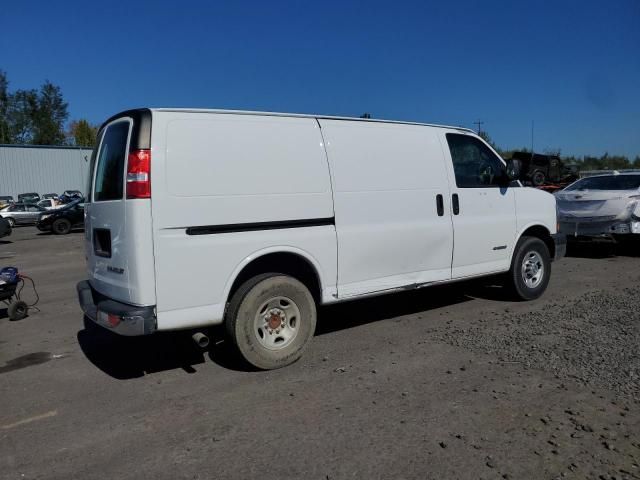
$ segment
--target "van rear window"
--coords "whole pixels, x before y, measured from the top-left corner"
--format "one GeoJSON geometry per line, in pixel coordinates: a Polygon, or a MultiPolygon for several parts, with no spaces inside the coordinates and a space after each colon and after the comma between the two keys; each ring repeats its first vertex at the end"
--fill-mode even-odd
{"type": "Polygon", "coordinates": [[[130,121],[122,121],[110,125],[105,131],[98,155],[95,178],[93,201],[100,201],[119,200],[123,198],[124,171],[125,165],[127,140],[130,126],[130,121]]]}

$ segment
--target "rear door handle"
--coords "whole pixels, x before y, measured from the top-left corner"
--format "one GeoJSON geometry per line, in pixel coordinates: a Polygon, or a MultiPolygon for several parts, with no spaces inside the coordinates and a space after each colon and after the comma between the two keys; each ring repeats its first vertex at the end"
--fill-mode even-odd
{"type": "Polygon", "coordinates": [[[459,200],[458,194],[453,194],[452,197],[452,205],[453,213],[454,215],[458,215],[460,211],[459,200]]]}
{"type": "Polygon", "coordinates": [[[441,194],[437,194],[436,196],[436,200],[437,212],[438,216],[443,216],[444,214],[444,206],[443,195],[441,194]]]}

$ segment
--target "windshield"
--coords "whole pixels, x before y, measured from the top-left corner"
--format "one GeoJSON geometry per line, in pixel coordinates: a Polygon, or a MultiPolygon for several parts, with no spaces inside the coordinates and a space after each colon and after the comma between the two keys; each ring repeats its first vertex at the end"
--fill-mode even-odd
{"type": "Polygon", "coordinates": [[[566,191],[585,190],[635,190],[640,188],[640,175],[613,175],[611,176],[606,176],[590,177],[584,178],[576,182],[565,189],[566,191]]]}

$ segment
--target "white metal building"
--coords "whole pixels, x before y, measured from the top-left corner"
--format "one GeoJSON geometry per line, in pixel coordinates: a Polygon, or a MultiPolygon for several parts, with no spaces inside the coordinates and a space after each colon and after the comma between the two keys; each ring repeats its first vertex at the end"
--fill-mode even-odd
{"type": "Polygon", "coordinates": [[[79,190],[85,192],[91,154],[91,148],[21,145],[0,145],[0,196],[10,195],[17,199],[17,194],[35,192],[41,195],[48,193],[60,194],[65,190],[79,190]]]}

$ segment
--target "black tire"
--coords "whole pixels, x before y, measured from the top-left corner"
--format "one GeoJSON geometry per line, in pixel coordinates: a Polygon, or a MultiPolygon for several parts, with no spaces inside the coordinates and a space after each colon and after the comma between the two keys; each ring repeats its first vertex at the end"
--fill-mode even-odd
{"type": "Polygon", "coordinates": [[[24,301],[18,300],[11,303],[8,308],[8,315],[10,320],[14,321],[21,320],[27,316],[28,312],[28,305],[24,301]]]}
{"type": "Polygon", "coordinates": [[[535,186],[543,186],[546,181],[546,175],[541,171],[535,171],[532,176],[532,184],[535,186]]]}
{"type": "Polygon", "coordinates": [[[10,217],[6,217],[6,219],[8,222],[11,228],[14,228],[15,226],[15,221],[14,219],[10,217]]]}
{"type": "Polygon", "coordinates": [[[63,219],[58,219],[53,222],[52,227],[52,232],[57,235],[68,234],[71,230],[71,224],[69,220],[62,218],[63,219]]]}
{"type": "Polygon", "coordinates": [[[522,300],[532,300],[540,297],[544,292],[548,285],[551,273],[551,264],[549,251],[546,245],[541,239],[534,237],[522,236],[518,242],[514,251],[510,270],[507,276],[507,285],[516,298],[522,300]],[[536,277],[536,271],[540,276],[536,277]]]}
{"type": "Polygon", "coordinates": [[[266,370],[279,368],[292,364],[301,357],[314,334],[317,317],[315,301],[308,288],[302,283],[293,277],[277,273],[266,273],[255,277],[244,283],[234,294],[229,303],[225,317],[225,324],[228,335],[242,358],[249,364],[259,369],[266,370]],[[285,326],[271,326],[275,320],[285,326]],[[279,304],[266,305],[273,302],[282,302],[282,309],[279,304]],[[283,340],[286,331],[289,337],[283,340]],[[266,344],[273,342],[271,348],[266,344]]]}

